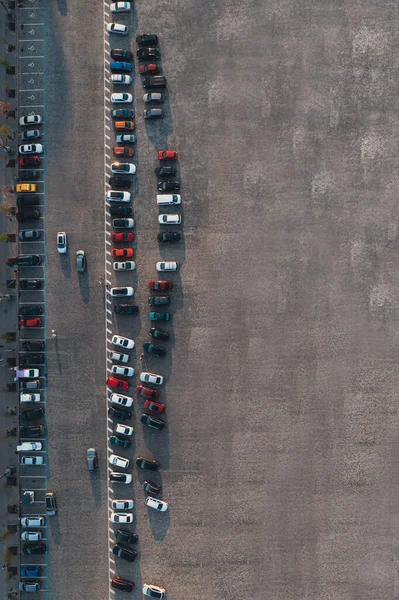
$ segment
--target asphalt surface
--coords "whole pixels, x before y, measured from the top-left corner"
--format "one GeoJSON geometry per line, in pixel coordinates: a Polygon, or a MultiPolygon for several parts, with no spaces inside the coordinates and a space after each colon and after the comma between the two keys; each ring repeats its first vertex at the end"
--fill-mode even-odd
{"type": "MultiPolygon", "coordinates": [[[[148,513],[136,478],[134,486],[140,557],[132,567],[116,567],[135,581],[138,599],[142,582],[150,581],[166,586],[168,599],[293,599],[344,600],[398,597],[396,501],[397,391],[397,180],[394,169],[396,87],[393,74],[397,17],[395,5],[368,0],[348,7],[320,2],[175,2],[147,0],[131,16],[134,31],[159,33],[163,70],[168,80],[167,116],[162,123],[143,124],[142,88],[136,75],[138,193],[134,201],[137,252],[136,297],[142,315],[119,327],[135,339],[138,349],[148,338],[146,281],[155,277],[155,262],[162,257],[181,262],[181,270],[174,280],[170,350],[166,359],[146,359],[144,366],[167,377],[161,398],[167,405],[167,429],[160,434],[143,432],[138,420],[141,404],[136,405],[135,451],[160,460],[163,495],[171,510],[164,515],[148,513]],[[179,150],[184,241],[173,247],[157,247],[156,150],[166,147],[179,150]]],[[[48,327],[57,326],[58,346],[49,353],[48,403],[50,486],[59,496],[59,518],[50,529],[50,586],[53,598],[76,597],[84,584],[87,596],[104,597],[108,577],[106,501],[103,298],[96,281],[104,263],[102,200],[102,16],[98,7],[62,2],[48,10],[48,327]],[[89,272],[80,289],[75,270],[63,270],[51,241],[59,228],[70,231],[70,254],[83,245],[88,252],[89,272]],[[84,459],[85,448],[93,443],[100,450],[100,476],[91,487],[84,459]]]]}

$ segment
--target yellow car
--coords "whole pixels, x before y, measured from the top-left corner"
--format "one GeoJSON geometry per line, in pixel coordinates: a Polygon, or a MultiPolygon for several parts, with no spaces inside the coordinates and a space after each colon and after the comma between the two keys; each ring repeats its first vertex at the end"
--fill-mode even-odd
{"type": "Polygon", "coordinates": [[[30,183],[25,183],[23,184],[17,184],[16,187],[16,192],[36,192],[36,184],[30,183]]]}

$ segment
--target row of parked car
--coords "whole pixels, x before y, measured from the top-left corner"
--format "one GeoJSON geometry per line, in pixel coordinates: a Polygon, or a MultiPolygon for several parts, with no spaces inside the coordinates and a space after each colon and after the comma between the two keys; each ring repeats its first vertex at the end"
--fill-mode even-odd
{"type": "MultiPolygon", "coordinates": [[[[111,234],[113,268],[115,272],[135,270],[134,251],[131,245],[134,240],[134,220],[131,206],[132,196],[130,190],[132,183],[131,176],[136,173],[136,166],[129,162],[121,163],[112,163],[109,183],[112,188],[106,192],[114,230],[111,234]]],[[[108,441],[111,448],[130,448],[134,429],[126,423],[133,418],[130,409],[133,405],[133,398],[122,393],[129,389],[129,379],[134,376],[135,369],[127,364],[130,360],[129,350],[134,350],[135,343],[132,339],[113,334],[112,343],[115,348],[109,352],[109,358],[112,362],[111,373],[107,378],[107,387],[110,391],[108,415],[116,422],[108,441]]],[[[111,115],[114,122],[116,141],[113,150],[115,157],[133,158],[134,154],[135,134],[133,99],[132,93],[115,91],[111,95],[112,105],[131,105],[123,108],[113,108],[111,115]]],[[[138,553],[131,545],[138,542],[138,536],[122,526],[133,523],[133,499],[112,499],[110,521],[121,526],[115,533],[116,540],[112,548],[112,555],[133,563],[138,553]]],[[[129,50],[111,49],[110,80],[114,86],[130,85],[133,55],[129,50]]],[[[144,404],[145,411],[140,418],[143,424],[154,429],[161,429],[165,424],[150,413],[158,410],[157,405],[164,410],[165,406],[155,402],[153,396],[159,393],[144,384],[136,387],[138,397],[147,394],[144,404]]],[[[133,475],[128,472],[130,460],[114,452],[108,457],[111,468],[109,475],[110,484],[131,484],[133,475]]],[[[168,504],[157,497],[161,490],[161,486],[147,478],[143,484],[146,506],[161,512],[168,510],[168,504]]],[[[145,60],[154,41],[152,36],[137,36],[137,55],[140,60],[145,60]]],[[[165,589],[152,583],[144,583],[142,590],[144,595],[161,599],[165,597],[165,589]]],[[[112,588],[130,593],[134,586],[133,582],[115,575],[111,581],[112,588]]],[[[126,303],[115,303],[113,307],[117,315],[133,315],[138,313],[138,306],[126,303]]],[[[140,65],[140,73],[148,76],[143,79],[144,88],[160,82],[150,78],[156,73],[151,64],[140,65]]],[[[134,296],[134,288],[129,286],[110,288],[111,298],[127,298],[134,296]]],[[[136,460],[137,468],[158,470],[160,463],[140,455],[136,460]]],[[[152,373],[142,372],[140,378],[143,383],[161,385],[164,378],[152,373]]],[[[107,29],[110,33],[128,35],[128,26],[110,22],[107,29]]],[[[127,12],[131,10],[130,2],[116,2],[111,5],[111,12],[127,12]]],[[[153,101],[150,93],[145,95],[145,102],[149,103],[153,101]]],[[[151,352],[152,344],[147,342],[147,351],[151,352]]]]}

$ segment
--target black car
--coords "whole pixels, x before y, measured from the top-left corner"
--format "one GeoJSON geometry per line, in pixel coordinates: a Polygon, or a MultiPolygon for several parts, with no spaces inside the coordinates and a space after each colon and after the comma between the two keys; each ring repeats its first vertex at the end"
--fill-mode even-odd
{"type": "Polygon", "coordinates": [[[45,346],[45,342],[43,341],[35,341],[31,340],[29,341],[23,341],[22,346],[23,350],[28,351],[39,351],[43,350],[45,346]]]}
{"type": "Polygon", "coordinates": [[[22,255],[17,257],[16,262],[17,266],[33,266],[40,265],[42,261],[41,257],[38,255],[22,255]]]}
{"type": "Polygon", "coordinates": [[[130,188],[132,183],[131,179],[123,177],[122,177],[113,176],[109,177],[109,185],[111,185],[111,187],[116,187],[121,189],[125,189],[130,188]]]}
{"type": "Polygon", "coordinates": [[[46,544],[44,543],[35,543],[37,544],[32,544],[23,546],[22,550],[22,554],[25,555],[31,555],[42,554],[46,553],[46,544]]]}
{"type": "Polygon", "coordinates": [[[35,290],[42,289],[43,287],[43,281],[35,279],[22,279],[24,280],[20,280],[20,289],[25,290],[35,290]]]}
{"type": "Polygon", "coordinates": [[[129,530],[123,529],[118,529],[116,533],[116,539],[123,542],[128,543],[137,543],[139,539],[138,535],[136,534],[132,534],[129,530]]]}
{"type": "Polygon", "coordinates": [[[120,591],[128,592],[132,592],[134,587],[134,583],[118,576],[112,578],[111,583],[111,587],[120,591]]]}
{"type": "Polygon", "coordinates": [[[128,206],[120,205],[111,205],[109,209],[111,216],[126,217],[130,217],[133,215],[133,211],[132,207],[128,206]]]}
{"type": "Polygon", "coordinates": [[[36,425],[32,426],[24,426],[20,428],[20,437],[23,438],[32,438],[43,437],[44,435],[44,429],[43,425],[36,425]]]}
{"type": "Polygon", "coordinates": [[[143,48],[139,48],[137,51],[137,58],[140,60],[156,60],[160,58],[160,53],[158,48],[149,47],[145,47],[143,48]]]}
{"type": "Polygon", "coordinates": [[[125,448],[129,448],[131,444],[130,440],[126,438],[122,438],[122,437],[117,435],[113,435],[109,437],[109,444],[112,446],[117,446],[125,448]]]}
{"type": "Polygon", "coordinates": [[[176,232],[159,232],[157,236],[158,241],[163,242],[175,242],[180,241],[181,237],[180,233],[176,232]]]}
{"type": "Polygon", "coordinates": [[[109,480],[113,482],[120,483],[127,483],[128,475],[130,474],[124,473],[114,472],[110,472],[109,476],[109,480]]]}
{"type": "Polygon", "coordinates": [[[120,544],[116,544],[113,548],[112,550],[113,554],[128,561],[129,562],[134,562],[134,561],[138,554],[138,552],[130,548],[123,546],[120,544]]]}
{"type": "Polygon", "coordinates": [[[40,365],[45,363],[45,355],[43,354],[24,354],[19,357],[19,365],[20,367],[24,367],[32,365],[40,365]]]}
{"type": "Polygon", "coordinates": [[[131,228],[131,224],[130,224],[128,219],[123,219],[115,218],[117,219],[113,219],[113,227],[116,228],[131,228]]]}
{"type": "Polygon", "coordinates": [[[39,175],[39,172],[35,170],[22,170],[21,172],[20,170],[18,177],[18,181],[24,181],[37,180],[39,175]]]}
{"type": "Polygon", "coordinates": [[[118,49],[112,49],[111,52],[111,57],[117,60],[128,61],[132,61],[133,59],[133,54],[132,52],[128,50],[118,49]]]}
{"type": "Polygon", "coordinates": [[[160,357],[164,357],[166,352],[165,349],[155,346],[148,342],[144,342],[146,343],[143,343],[143,350],[158,356],[160,357]]]}
{"type": "Polygon", "coordinates": [[[135,110],[134,109],[120,108],[121,109],[116,109],[112,110],[111,115],[112,118],[127,119],[129,119],[134,118],[135,114],[135,110]]]}
{"type": "Polygon", "coordinates": [[[162,341],[168,341],[169,337],[169,333],[159,329],[152,327],[149,332],[151,336],[162,341]]]}
{"type": "Polygon", "coordinates": [[[168,296],[156,296],[154,297],[150,297],[148,300],[148,304],[151,306],[167,305],[171,302],[168,296]]]}
{"type": "Polygon", "coordinates": [[[158,44],[158,36],[155,34],[141,34],[136,37],[136,41],[138,46],[142,47],[149,46],[157,46],[158,44]]]}
{"type": "Polygon", "coordinates": [[[140,419],[141,423],[148,426],[149,427],[157,430],[161,430],[163,429],[165,424],[164,421],[155,418],[147,414],[143,414],[140,419]]]}
{"type": "Polygon", "coordinates": [[[17,201],[16,203],[18,207],[31,206],[35,206],[39,204],[40,202],[39,197],[35,194],[31,194],[27,195],[20,195],[17,197],[17,201]]]}
{"type": "Polygon", "coordinates": [[[42,236],[41,235],[40,231],[36,230],[25,230],[19,232],[19,240],[24,241],[28,241],[38,239],[42,236]]]}
{"type": "Polygon", "coordinates": [[[163,166],[161,167],[155,168],[155,175],[160,177],[164,177],[175,176],[177,171],[175,167],[169,166],[163,166]]]}
{"type": "Polygon", "coordinates": [[[166,78],[167,77],[161,76],[147,76],[143,78],[142,79],[142,84],[143,88],[147,89],[148,88],[165,88],[167,83],[166,78]]]}
{"type": "Polygon", "coordinates": [[[158,461],[140,456],[136,458],[136,465],[138,468],[151,470],[156,471],[160,468],[160,464],[158,461]]]}
{"type": "Polygon", "coordinates": [[[28,210],[26,211],[21,211],[17,212],[16,217],[18,222],[20,222],[32,220],[36,220],[40,218],[40,211],[38,210],[28,210]]]}
{"type": "Polygon", "coordinates": [[[143,483],[143,488],[145,493],[147,493],[152,496],[152,495],[156,495],[160,493],[162,488],[162,486],[156,483],[149,480],[145,480],[143,483]]]}
{"type": "Polygon", "coordinates": [[[132,413],[128,411],[125,411],[117,409],[112,406],[108,408],[108,415],[113,418],[118,419],[120,419],[124,421],[127,420],[131,420],[132,416],[132,413]]]}
{"type": "Polygon", "coordinates": [[[138,306],[131,305],[127,304],[117,304],[119,305],[114,305],[114,312],[117,314],[126,315],[130,315],[137,314],[139,311],[138,306]]]}
{"type": "Polygon", "coordinates": [[[157,186],[158,191],[163,192],[178,192],[180,189],[180,182],[176,180],[167,180],[165,181],[158,181],[157,186]]]}
{"type": "Polygon", "coordinates": [[[37,306],[28,306],[20,307],[19,312],[20,316],[31,315],[39,315],[43,314],[43,306],[39,306],[35,305],[37,306]]]}
{"type": "Polygon", "coordinates": [[[44,417],[45,412],[44,408],[36,408],[32,409],[28,409],[21,413],[21,420],[24,421],[34,421],[40,419],[44,417]]]}

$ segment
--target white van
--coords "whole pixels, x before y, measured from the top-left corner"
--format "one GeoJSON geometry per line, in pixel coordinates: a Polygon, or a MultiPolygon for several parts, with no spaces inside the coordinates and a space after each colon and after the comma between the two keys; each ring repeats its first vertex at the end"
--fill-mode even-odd
{"type": "Polygon", "coordinates": [[[31,393],[33,394],[25,393],[21,393],[20,396],[20,402],[40,402],[40,393],[31,393]]]}
{"type": "Polygon", "coordinates": [[[181,198],[180,194],[160,194],[158,195],[157,196],[157,203],[159,206],[170,205],[177,205],[181,204],[181,198]]]}
{"type": "Polygon", "coordinates": [[[18,444],[16,448],[17,452],[24,451],[41,451],[42,449],[42,443],[40,442],[23,442],[23,443],[19,445],[18,444]]]}

